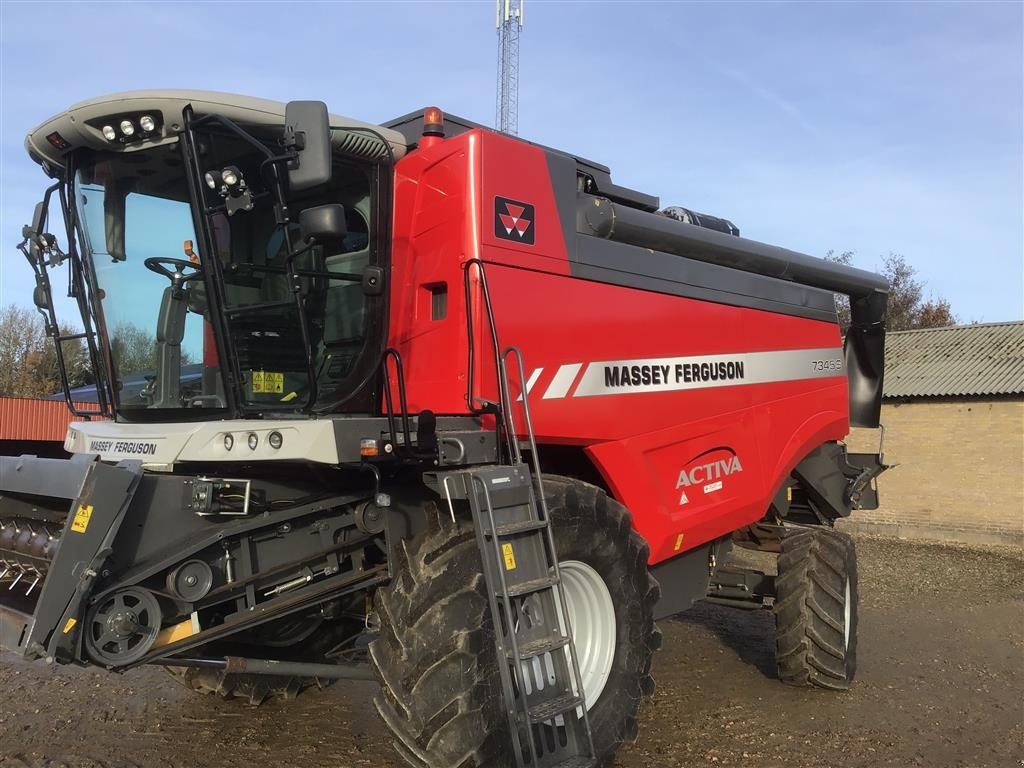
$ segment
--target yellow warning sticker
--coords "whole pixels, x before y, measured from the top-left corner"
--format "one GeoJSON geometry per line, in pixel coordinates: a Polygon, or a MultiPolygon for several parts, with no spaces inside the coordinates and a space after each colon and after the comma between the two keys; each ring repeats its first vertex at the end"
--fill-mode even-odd
{"type": "Polygon", "coordinates": [[[506,543],[502,545],[502,553],[504,561],[505,569],[509,571],[516,569],[516,563],[512,543],[506,543]]]}
{"type": "Polygon", "coordinates": [[[276,372],[257,371],[253,371],[251,375],[252,387],[253,393],[283,394],[284,388],[284,374],[276,372]]]}
{"type": "Polygon", "coordinates": [[[790,486],[791,487],[787,487],[787,501],[792,501],[793,497],[792,487],[790,486]]]}
{"type": "Polygon", "coordinates": [[[62,630],[63,634],[68,634],[74,627],[77,623],[77,619],[73,618],[69,618],[65,624],[62,630]]]}
{"type": "Polygon", "coordinates": [[[675,542],[674,551],[679,551],[683,543],[685,534],[680,532],[677,537],[675,542]]]}
{"type": "Polygon", "coordinates": [[[78,533],[85,533],[93,512],[93,505],[79,505],[76,512],[71,525],[71,531],[78,533]]]}

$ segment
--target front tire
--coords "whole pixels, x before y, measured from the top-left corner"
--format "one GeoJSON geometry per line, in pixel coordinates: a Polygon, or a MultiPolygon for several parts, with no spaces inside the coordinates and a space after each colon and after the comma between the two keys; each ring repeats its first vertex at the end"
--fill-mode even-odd
{"type": "Polygon", "coordinates": [[[847,690],[852,683],[856,670],[858,583],[855,545],[849,535],[826,529],[801,528],[784,531],[778,565],[774,611],[776,623],[776,659],[780,681],[791,685],[816,687],[834,690],[847,690]]]}
{"type": "MultiPolygon", "coordinates": [[[[502,768],[511,765],[510,737],[504,712],[490,611],[472,522],[463,519],[454,524],[433,505],[427,532],[401,547],[392,584],[378,590],[376,602],[381,624],[380,636],[370,645],[370,655],[383,687],[374,704],[394,738],[396,751],[414,768],[502,768]]],[[[583,678],[601,681],[601,690],[587,706],[599,765],[608,765],[620,744],[637,738],[637,712],[643,699],[652,694],[651,661],[661,637],[653,622],[653,608],[659,596],[659,587],[647,571],[648,546],[632,529],[629,513],[597,487],[566,478],[550,477],[544,480],[558,559],[570,565],[565,576],[574,581],[585,601],[574,604],[573,589],[565,590],[570,616],[577,615],[576,640],[583,678]],[[602,640],[588,645],[587,638],[578,636],[589,626],[599,628],[602,640]],[[603,599],[602,590],[589,574],[598,574],[610,600],[603,599]]]]}

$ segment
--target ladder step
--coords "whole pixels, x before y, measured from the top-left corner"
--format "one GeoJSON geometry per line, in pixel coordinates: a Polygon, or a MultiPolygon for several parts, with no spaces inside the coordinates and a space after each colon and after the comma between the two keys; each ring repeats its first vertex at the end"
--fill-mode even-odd
{"type": "MultiPolygon", "coordinates": [[[[555,576],[547,576],[510,586],[509,585],[507,594],[509,598],[517,597],[539,591],[543,589],[552,587],[559,582],[555,576]]],[[[503,597],[499,591],[496,596],[503,597]]]]}
{"type": "Polygon", "coordinates": [[[529,714],[531,722],[536,724],[545,722],[579,707],[584,701],[583,697],[570,693],[565,693],[557,697],[530,707],[529,714]]]}
{"type": "MultiPolygon", "coordinates": [[[[526,643],[519,646],[520,659],[524,660],[542,655],[566,647],[569,642],[569,638],[562,636],[553,636],[549,638],[544,638],[526,643]]],[[[511,651],[508,655],[509,661],[514,661],[511,651]]]]}
{"type": "Polygon", "coordinates": [[[572,648],[573,642],[560,627],[563,608],[557,610],[559,579],[556,554],[550,540],[551,528],[528,465],[516,461],[509,465],[463,470],[455,475],[463,481],[456,484],[470,504],[494,626],[505,626],[505,633],[493,633],[496,650],[515,674],[502,674],[502,694],[506,711],[514,714],[518,725],[510,730],[516,766],[538,768],[596,768],[593,741],[587,717],[580,674],[572,648]],[[565,730],[565,741],[553,744],[544,743],[542,754],[533,755],[532,730],[545,722],[565,730]],[[529,684],[537,666],[547,669],[540,690],[529,684]],[[519,615],[528,617],[528,628],[516,622],[517,604],[519,615]]]}
{"type": "Polygon", "coordinates": [[[549,524],[545,521],[533,520],[527,520],[519,522],[501,525],[497,526],[494,532],[486,531],[487,536],[495,535],[499,537],[504,537],[527,532],[542,530],[549,524]]]}
{"type": "Polygon", "coordinates": [[[596,762],[593,758],[580,756],[575,756],[556,764],[551,768],[594,768],[596,762]]]}

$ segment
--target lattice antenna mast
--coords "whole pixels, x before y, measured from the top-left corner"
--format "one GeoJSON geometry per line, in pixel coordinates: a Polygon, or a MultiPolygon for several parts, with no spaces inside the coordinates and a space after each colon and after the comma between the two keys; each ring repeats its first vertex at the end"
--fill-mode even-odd
{"type": "Polygon", "coordinates": [[[519,38],[523,23],[523,5],[525,0],[496,0],[496,23],[499,46],[499,56],[496,107],[496,126],[498,130],[514,135],[518,133],[519,38]]]}

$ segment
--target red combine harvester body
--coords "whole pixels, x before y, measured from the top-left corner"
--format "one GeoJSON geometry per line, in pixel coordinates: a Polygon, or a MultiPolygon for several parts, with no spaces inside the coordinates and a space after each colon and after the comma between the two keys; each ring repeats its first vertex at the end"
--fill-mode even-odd
{"type": "Polygon", "coordinates": [[[550,151],[477,127],[403,158],[396,166],[392,297],[389,344],[404,356],[410,410],[467,413],[467,381],[474,381],[473,398],[498,401],[490,334],[476,278],[467,297],[462,288],[468,263],[484,262],[499,338],[523,350],[537,442],[543,446],[580,447],[606,486],[632,512],[635,528],[650,545],[652,565],[760,520],[793,468],[818,445],[843,439],[849,431],[848,393],[841,338],[835,321],[708,301],[644,289],[644,262],[658,255],[626,245],[607,269],[593,268],[577,250],[575,168],[558,167],[550,151]],[[437,295],[446,297],[446,313],[439,319],[431,309],[437,295]],[[564,172],[560,201],[552,174],[564,172]],[[473,356],[466,332],[468,313],[471,317],[473,356]]]}
{"type": "Polygon", "coordinates": [[[607,167],[427,109],[378,126],[328,114],[322,102],[274,102],[206,92],[150,91],[101,97],[72,106],[30,132],[25,146],[52,181],[20,244],[37,281],[33,299],[55,340],[68,406],[77,416],[64,441],[72,460],[0,456],[0,646],[32,659],[97,665],[118,672],[157,663],[192,690],[258,701],[328,680],[375,679],[381,686],[373,701],[400,758],[415,768],[589,768],[610,765],[620,744],[636,738],[639,706],[653,692],[652,658],[662,639],[654,622],[706,602],[774,611],[779,678],[790,684],[845,690],[856,673],[857,575],[854,542],[831,526],[854,509],[876,507],[881,455],[849,453],[842,441],[852,425],[879,428],[887,284],[875,275],[739,237],[735,225],[615,184],[607,167]],[[82,330],[69,334],[57,319],[51,277],[65,264],[82,330]],[[92,363],[92,393],[71,387],[64,362],[68,344],[92,363]],[[734,547],[778,554],[776,566],[764,572],[733,556],[734,547]],[[833,294],[850,296],[851,326],[841,338],[833,294]]]}

